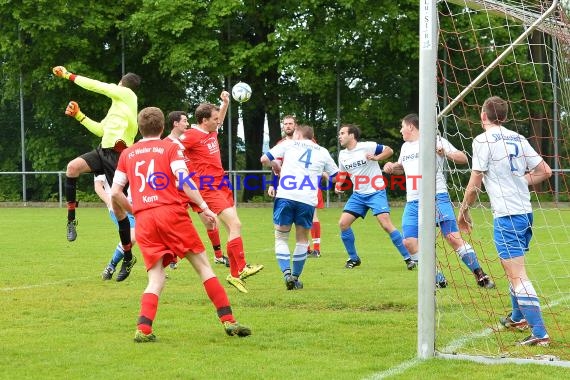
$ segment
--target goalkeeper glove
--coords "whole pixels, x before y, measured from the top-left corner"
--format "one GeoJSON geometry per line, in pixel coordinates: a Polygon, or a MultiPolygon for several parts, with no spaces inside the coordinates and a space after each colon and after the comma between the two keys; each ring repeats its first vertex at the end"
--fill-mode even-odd
{"type": "Polygon", "coordinates": [[[81,122],[86,118],[85,114],[81,112],[78,103],[74,101],[70,101],[65,111],[65,114],[71,117],[74,117],[77,121],[81,122]]]}
{"type": "Polygon", "coordinates": [[[57,66],[52,69],[54,75],[65,79],[74,80],[76,75],[68,71],[67,70],[64,66],[57,66]]]}

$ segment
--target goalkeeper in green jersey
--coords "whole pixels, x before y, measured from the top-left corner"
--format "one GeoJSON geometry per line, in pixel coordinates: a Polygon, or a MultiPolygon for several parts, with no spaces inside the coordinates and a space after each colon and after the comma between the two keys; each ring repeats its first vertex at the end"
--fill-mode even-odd
{"type": "Polygon", "coordinates": [[[107,179],[108,183],[113,183],[113,178],[120,154],[127,147],[132,145],[138,130],[137,123],[137,97],[134,91],[140,86],[140,77],[133,73],[128,73],[123,76],[118,84],[105,83],[71,73],[62,66],[57,66],[52,69],[55,76],[70,80],[84,89],[104,95],[111,99],[112,103],[104,119],[99,122],[94,121],[81,112],[79,106],[75,101],[71,101],[68,105],[65,112],[68,116],[73,117],[94,134],[102,138],[101,143],[97,148],[70,161],[67,166],[65,189],[68,212],[67,231],[67,241],[73,241],[77,238],[75,210],[77,205],[76,194],[77,180],[80,174],[90,172],[97,175],[104,174],[107,179]]]}

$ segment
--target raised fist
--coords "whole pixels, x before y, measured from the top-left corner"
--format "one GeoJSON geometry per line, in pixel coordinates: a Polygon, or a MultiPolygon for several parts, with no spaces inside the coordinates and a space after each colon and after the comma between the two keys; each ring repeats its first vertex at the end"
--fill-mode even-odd
{"type": "Polygon", "coordinates": [[[63,66],[57,66],[53,68],[52,71],[55,76],[67,79],[69,79],[72,74],[73,73],[68,72],[66,68],[63,66]]]}
{"type": "Polygon", "coordinates": [[[230,95],[231,94],[227,91],[223,90],[220,96],[220,99],[225,103],[229,103],[230,95]]]}
{"type": "Polygon", "coordinates": [[[65,114],[68,116],[73,117],[80,122],[84,120],[85,116],[80,110],[78,103],[74,101],[70,101],[67,107],[66,106],[65,114]]]}

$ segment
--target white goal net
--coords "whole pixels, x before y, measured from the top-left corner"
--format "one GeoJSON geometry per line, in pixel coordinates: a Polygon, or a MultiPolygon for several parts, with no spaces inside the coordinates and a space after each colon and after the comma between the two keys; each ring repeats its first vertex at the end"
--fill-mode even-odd
{"type": "MultiPolygon", "coordinates": [[[[570,363],[570,69],[570,24],[564,2],[529,0],[485,1],[480,0],[455,0],[438,2],[439,35],[437,67],[438,131],[471,158],[473,138],[483,132],[480,120],[481,107],[486,98],[497,95],[508,101],[510,110],[506,127],[525,136],[555,172],[550,180],[531,189],[534,217],[533,238],[526,259],[527,271],[539,296],[545,323],[552,340],[550,347],[531,347],[516,345],[530,333],[504,329],[498,321],[511,310],[509,285],[493,244],[493,217],[484,188],[472,212],[475,224],[474,231],[464,237],[475,249],[482,267],[496,283],[496,289],[478,288],[473,276],[441,236],[437,237],[436,261],[449,282],[448,288],[436,290],[436,353],[443,356],[471,356],[499,358],[543,359],[570,363]]],[[[455,203],[462,200],[470,171],[468,166],[456,166],[451,163],[447,171],[450,196],[455,203]]]]}

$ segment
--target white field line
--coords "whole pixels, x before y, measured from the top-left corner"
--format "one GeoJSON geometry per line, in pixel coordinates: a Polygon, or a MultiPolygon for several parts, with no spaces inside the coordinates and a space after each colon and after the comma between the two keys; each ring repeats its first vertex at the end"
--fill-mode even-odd
{"type": "Polygon", "coordinates": [[[5,292],[9,292],[14,291],[31,289],[36,288],[48,287],[57,285],[64,284],[75,281],[83,280],[91,278],[92,277],[81,277],[77,278],[71,278],[53,282],[44,283],[29,285],[25,285],[13,287],[8,287],[0,288],[0,291],[5,292]]]}
{"type": "MultiPolygon", "coordinates": [[[[378,380],[401,374],[407,370],[429,359],[412,358],[386,370],[372,374],[371,376],[365,378],[364,380],[378,380]]],[[[493,331],[491,328],[486,328],[480,331],[472,333],[462,336],[451,342],[440,351],[444,352],[453,352],[459,349],[473,340],[491,335],[493,331]]],[[[548,304],[549,307],[554,307],[570,299],[570,295],[553,301],[548,304]]],[[[534,361],[525,361],[533,363],[540,364],[540,360],[534,361]]],[[[499,363],[497,364],[508,364],[507,362],[499,363]]],[[[488,364],[490,363],[484,362],[488,364]]]]}
{"type": "Polygon", "coordinates": [[[365,378],[365,380],[373,380],[384,379],[393,376],[401,374],[410,368],[414,367],[424,361],[418,358],[414,358],[407,361],[403,362],[396,366],[384,371],[375,373],[369,377],[365,378]]]}

